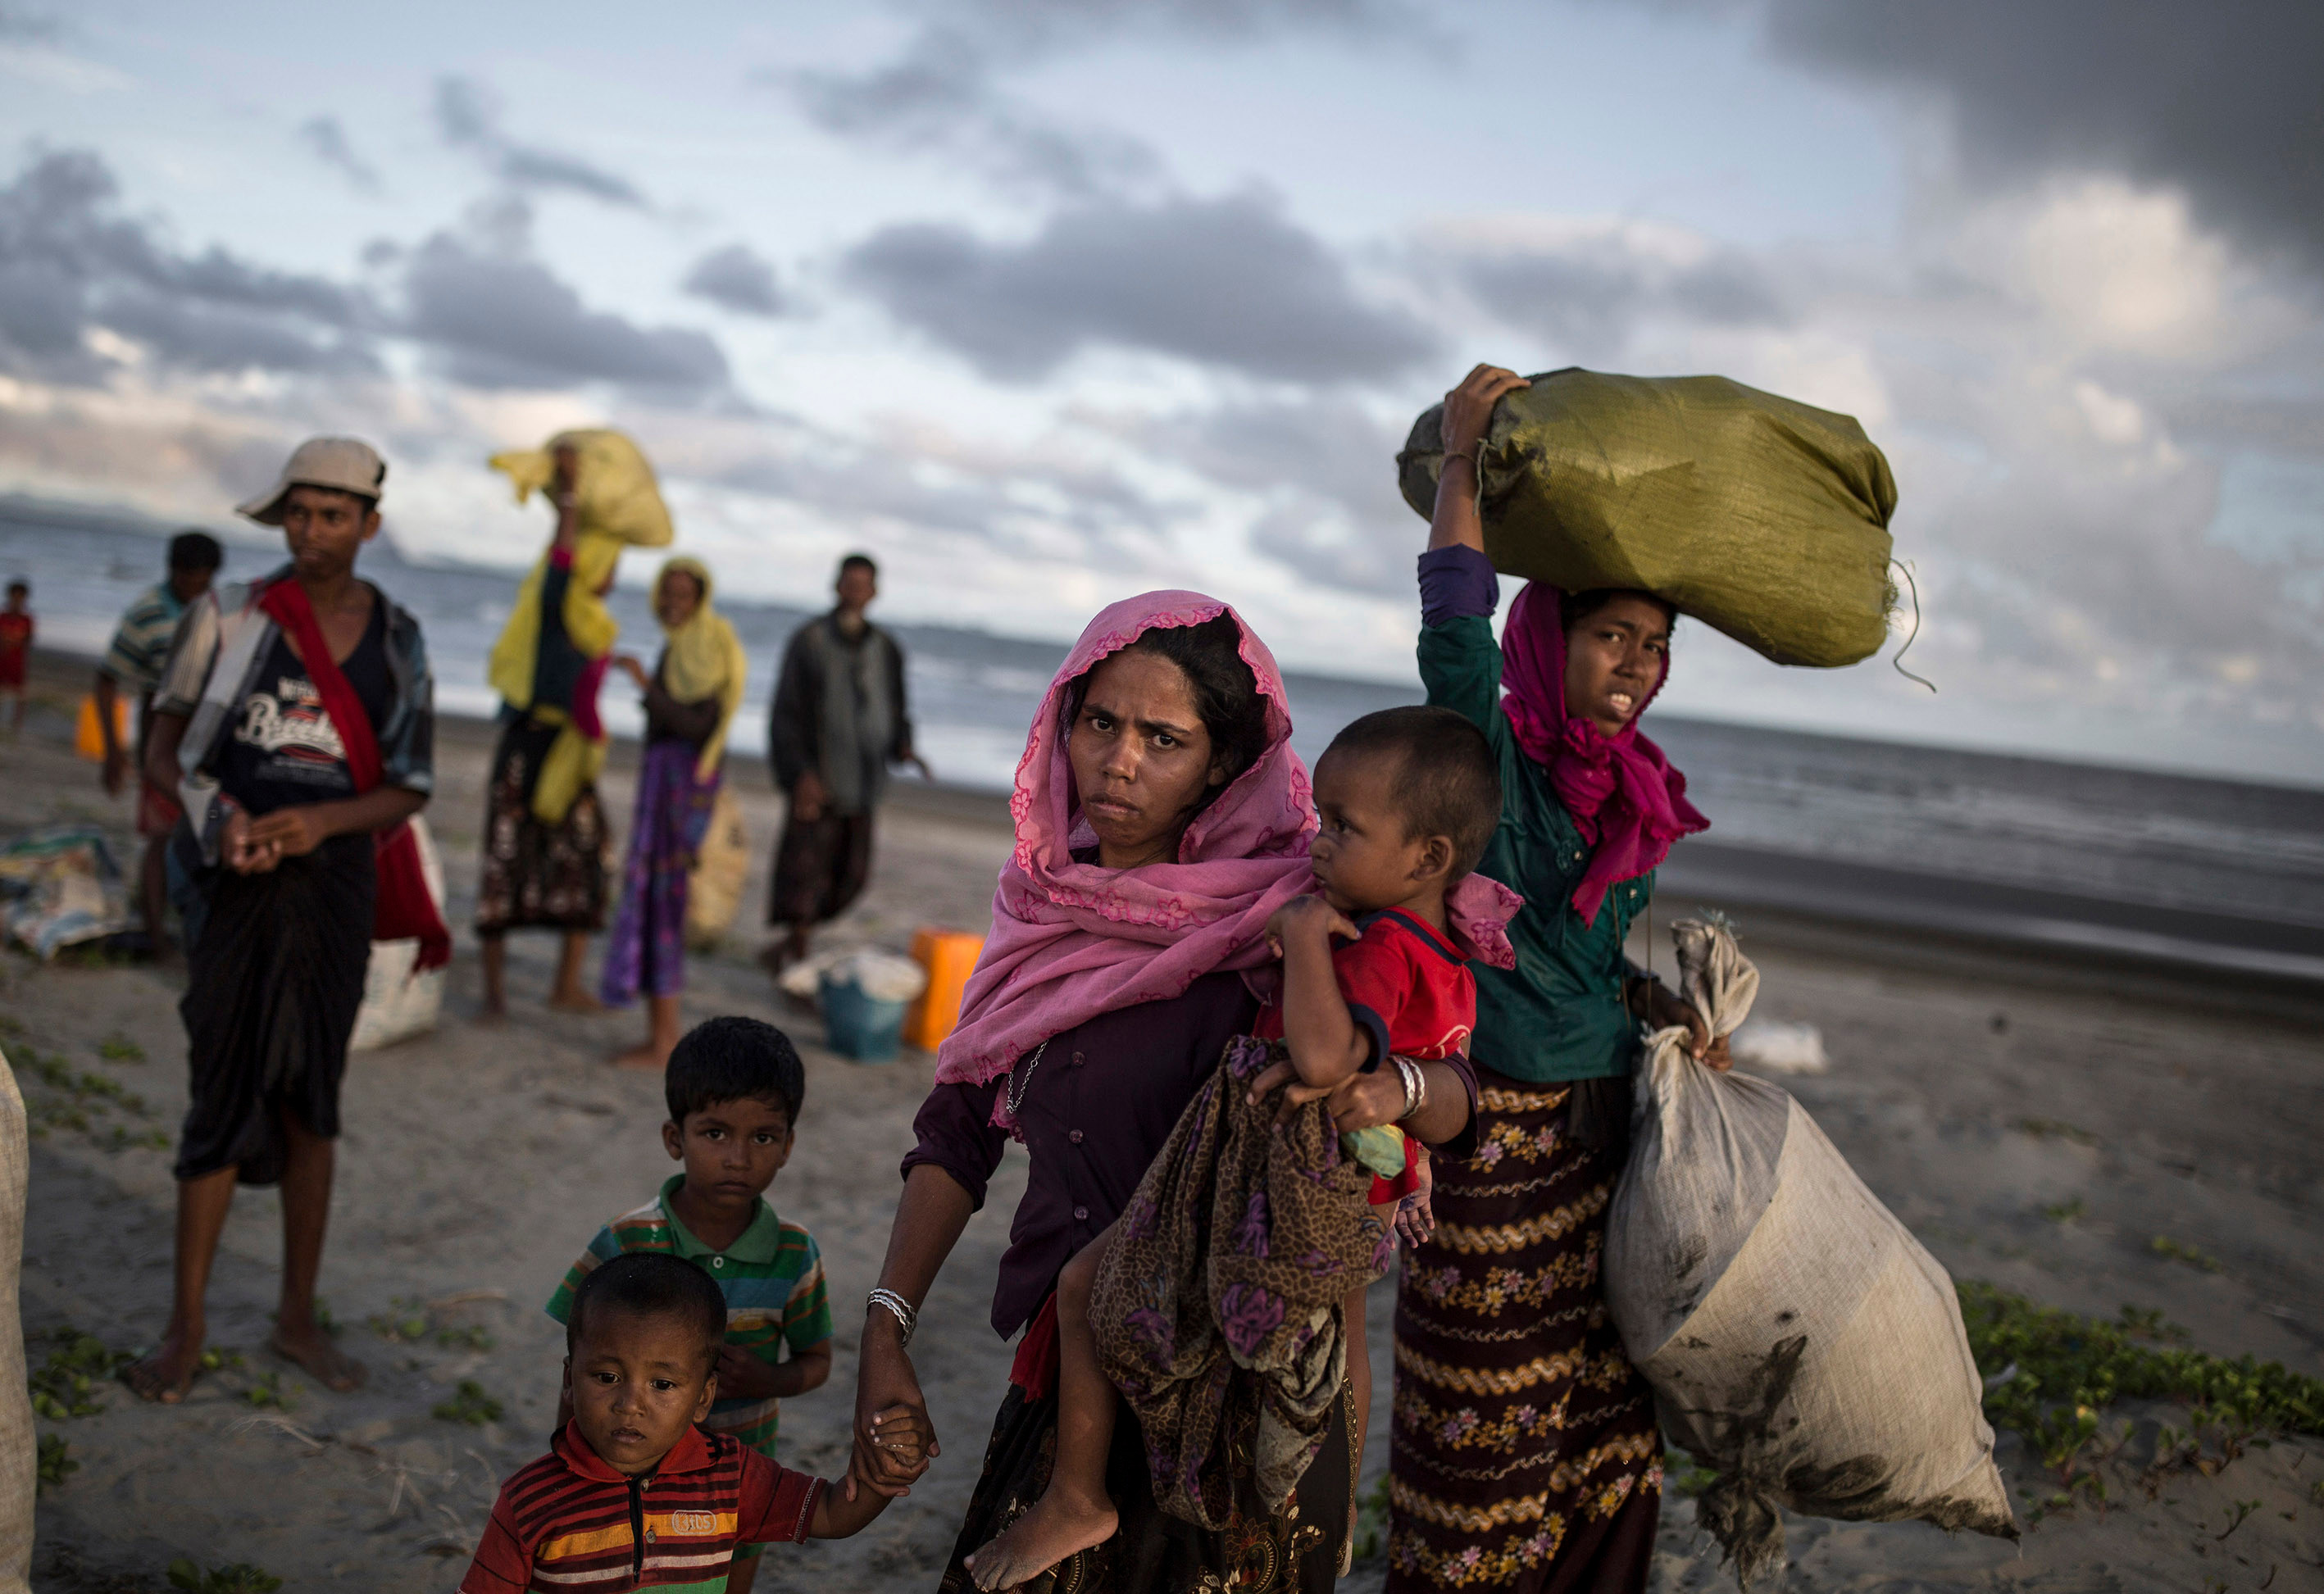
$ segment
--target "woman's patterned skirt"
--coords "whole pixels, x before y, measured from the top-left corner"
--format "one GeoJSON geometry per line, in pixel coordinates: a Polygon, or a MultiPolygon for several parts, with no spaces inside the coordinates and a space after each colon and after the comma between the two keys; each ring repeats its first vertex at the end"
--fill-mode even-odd
{"type": "Polygon", "coordinates": [[[1569,1087],[1524,1083],[1480,1068],[1477,1154],[1469,1162],[1434,1161],[1434,1236],[1405,1255],[1396,1323],[1388,1583],[1389,1592],[1482,1588],[1553,1594],[1644,1589],[1654,1547],[1662,1480],[1662,1446],[1649,1388],[1628,1359],[1606,1311],[1598,1276],[1607,1206],[1618,1165],[1605,1151],[1572,1146],[1567,1136],[1569,1087]]]}

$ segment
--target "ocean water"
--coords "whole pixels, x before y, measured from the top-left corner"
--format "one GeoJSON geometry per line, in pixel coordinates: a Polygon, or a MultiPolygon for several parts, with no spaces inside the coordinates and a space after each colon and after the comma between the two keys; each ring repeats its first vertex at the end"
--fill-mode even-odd
{"type": "MultiPolygon", "coordinates": [[[[1714,824],[1707,840],[1808,858],[1872,865],[1930,877],[2050,889],[2105,902],[2220,914],[2310,927],[2324,926],[2324,790],[2166,774],[1654,715],[1646,727],[1689,777],[1691,796],[1714,824]]],[[[1010,785],[1029,719],[1066,647],[962,629],[893,622],[906,656],[918,744],[942,780],[1000,790],[1010,785]]],[[[162,546],[152,531],[0,502],[0,575],[30,577],[44,646],[98,654],[120,610],[161,573],[162,546]]],[[[484,662],[506,615],[517,577],[499,570],[408,565],[383,541],[364,554],[364,570],[421,617],[438,677],[439,710],[482,717],[494,709],[484,662]]],[[[1374,708],[1420,700],[1418,687],[1295,674],[1288,678],[1298,751],[1312,760],[1342,723],[1374,708]]],[[[765,706],[784,640],[823,594],[804,594],[801,607],[723,604],[752,658],[746,707],[733,742],[743,755],[763,754],[765,706]]],[[[641,589],[623,586],[611,599],[627,640],[650,661],[659,639],[641,589]]],[[[247,578],[281,562],[272,547],[230,545],[226,575],[247,578]]],[[[606,718],[618,733],[641,725],[632,693],[618,683],[606,691],[606,718]]]]}

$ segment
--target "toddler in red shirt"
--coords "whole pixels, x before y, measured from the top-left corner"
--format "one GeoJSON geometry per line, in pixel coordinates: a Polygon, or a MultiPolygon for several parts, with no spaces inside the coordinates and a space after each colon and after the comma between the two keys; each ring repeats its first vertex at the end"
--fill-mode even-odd
{"type": "MultiPolygon", "coordinates": [[[[574,1294],[567,1327],[567,1379],[574,1416],[555,1438],[552,1451],[517,1472],[503,1486],[459,1594],[511,1594],[520,1591],[663,1589],[668,1594],[724,1594],[738,1544],[853,1536],[881,1513],[888,1498],[851,1480],[838,1486],[781,1466],[733,1437],[698,1427],[716,1396],[716,1365],[729,1321],[725,1297],[706,1272],[671,1253],[635,1252],[615,1258],[590,1272],[574,1294]]],[[[900,1405],[875,1416],[876,1442],[893,1451],[916,1475],[927,1466],[927,1421],[900,1405]]]]}
{"type": "MultiPolygon", "coordinates": [[[[1290,1100],[1314,1100],[1364,1071],[1394,1066],[1406,1080],[1407,1113],[1424,1098],[1416,1062],[1464,1059],[1476,1013],[1476,982],[1449,929],[1446,897],[1475,868],[1499,822],[1502,793],[1486,737],[1463,715],[1441,707],[1406,707],[1369,714],[1346,726],[1315,765],[1313,791],[1321,826],[1310,847],[1317,893],[1293,899],[1270,918],[1267,939],[1283,964],[1280,996],[1263,1009],[1253,1035],[1283,1042],[1296,1079],[1290,1100]]],[[[1040,1500],[966,1562],[980,1589],[1010,1589],[1113,1535],[1119,1518],[1103,1484],[1114,1420],[1115,1393],[1102,1370],[1088,1313],[1093,1285],[1119,1223],[1091,1242],[1066,1266],[1058,1285],[1059,1409],[1052,1477],[1040,1500]]],[[[1391,1125],[1342,1135],[1343,1147],[1375,1170],[1370,1197],[1375,1205],[1425,1191],[1425,1152],[1391,1125]]],[[[1363,1295],[1346,1300],[1350,1379],[1359,1387],[1359,1427],[1369,1403],[1369,1361],[1362,1354],[1363,1295]]],[[[1361,1454],[1362,1434],[1350,1434],[1353,1453],[1361,1454]]]]}
{"type": "Polygon", "coordinates": [[[0,690],[14,696],[11,733],[21,732],[25,712],[26,664],[37,624],[29,606],[31,589],[28,582],[20,578],[7,583],[4,609],[0,607],[0,690]]]}

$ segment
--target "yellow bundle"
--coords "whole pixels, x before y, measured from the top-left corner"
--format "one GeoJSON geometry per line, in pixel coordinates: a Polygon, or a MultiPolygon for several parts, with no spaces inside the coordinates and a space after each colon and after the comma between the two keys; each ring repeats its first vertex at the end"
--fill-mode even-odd
{"type": "MultiPolygon", "coordinates": [[[[673,539],[673,529],[650,465],[632,439],[610,428],[560,432],[540,449],[506,452],[492,456],[489,465],[509,475],[520,503],[551,484],[557,450],[569,447],[577,454],[575,489],[577,532],[561,615],[566,634],[585,659],[596,660],[612,651],[619,626],[603,603],[625,547],[666,547],[673,539]]],[[[521,584],[512,613],[490,657],[489,681],[511,705],[564,726],[535,781],[531,811],[545,824],[560,824],[582,789],[593,783],[605,759],[604,737],[585,735],[560,705],[535,704],[533,694],[548,554],[544,554],[521,584]]]]}
{"type": "Polygon", "coordinates": [[[540,449],[506,452],[491,456],[490,465],[509,475],[521,504],[535,491],[545,491],[554,477],[556,451],[570,447],[578,456],[575,488],[580,537],[604,536],[640,548],[666,547],[673,541],[673,526],[650,465],[633,441],[622,432],[608,428],[583,428],[558,433],[540,449]]]}

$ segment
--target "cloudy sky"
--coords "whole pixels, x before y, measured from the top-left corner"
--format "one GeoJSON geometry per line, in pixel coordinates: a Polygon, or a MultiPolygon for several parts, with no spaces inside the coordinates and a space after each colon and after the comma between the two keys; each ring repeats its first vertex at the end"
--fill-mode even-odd
{"type": "Polygon", "coordinates": [[[1716,372],[1858,416],[1889,452],[1903,495],[1894,530],[1919,576],[1924,623],[1910,660],[1943,688],[1934,698],[1877,663],[1838,673],[1779,670],[1690,627],[1666,703],[1725,717],[2324,780],[2324,11],[2310,4],[2078,0],[1876,7],[1828,0],[1407,5],[1393,0],[906,0],[857,6],[406,4],[385,7],[0,0],[0,488],[218,521],[309,431],[359,431],[389,455],[391,532],[410,555],[521,563],[540,533],[480,466],[486,452],[594,420],[632,428],[660,465],[683,530],[738,591],[808,603],[848,547],[881,552],[894,613],[1065,638],[1098,603],[1151,585],[1200,585],[1238,602],[1291,662],[1345,674],[1408,677],[1418,521],[1396,494],[1392,456],[1413,416],[1476,360],[1663,373],[1716,372]]]}

